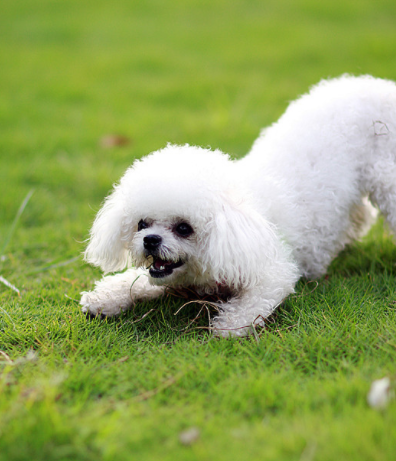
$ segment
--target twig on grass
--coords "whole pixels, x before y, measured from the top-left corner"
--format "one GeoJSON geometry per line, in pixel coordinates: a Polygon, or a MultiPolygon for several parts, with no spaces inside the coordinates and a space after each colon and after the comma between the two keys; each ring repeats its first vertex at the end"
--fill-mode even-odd
{"type": "Polygon", "coordinates": [[[307,281],[306,285],[313,283],[315,283],[315,285],[313,289],[310,292],[306,293],[301,293],[297,295],[293,295],[289,297],[295,299],[307,296],[311,294],[318,288],[319,284],[319,282],[315,280],[310,280],[312,281],[307,281]]]}
{"type": "MultiPolygon", "coordinates": [[[[193,300],[195,301],[190,301],[182,305],[177,311],[178,312],[174,313],[175,317],[186,305],[194,303],[195,304],[201,304],[202,306],[197,314],[192,321],[188,323],[186,327],[178,330],[177,331],[182,333],[180,337],[187,333],[196,329],[200,329],[200,327],[192,328],[194,329],[189,329],[189,328],[200,316],[203,309],[205,308],[207,312],[208,315],[209,325],[211,320],[209,306],[208,308],[208,304],[213,307],[214,307],[218,310],[217,306],[214,304],[207,301],[193,300]]],[[[207,327],[208,330],[211,327],[207,327]]]]}
{"type": "Polygon", "coordinates": [[[155,308],[151,309],[147,312],[141,317],[138,319],[134,321],[129,322],[125,322],[125,323],[134,324],[139,323],[141,321],[151,313],[151,312],[156,311],[157,311],[157,309],[153,309],[155,308]]]}
{"type": "Polygon", "coordinates": [[[133,400],[137,402],[145,401],[146,400],[152,397],[176,383],[182,376],[184,376],[185,372],[184,371],[174,376],[169,378],[156,388],[142,393],[142,394],[137,395],[133,400]]]}
{"type": "Polygon", "coordinates": [[[202,304],[203,306],[208,305],[212,306],[213,307],[218,311],[219,310],[216,304],[203,300],[194,300],[184,303],[174,314],[175,316],[178,315],[181,310],[186,306],[190,304],[202,304]]]}

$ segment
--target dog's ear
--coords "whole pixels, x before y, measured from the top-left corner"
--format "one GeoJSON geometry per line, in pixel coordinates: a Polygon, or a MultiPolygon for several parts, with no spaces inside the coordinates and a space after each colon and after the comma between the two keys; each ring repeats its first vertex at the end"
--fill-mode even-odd
{"type": "Polygon", "coordinates": [[[216,214],[208,225],[205,242],[201,242],[205,249],[203,265],[217,283],[237,288],[253,286],[267,277],[274,268],[277,264],[277,258],[284,260],[285,254],[283,245],[273,226],[250,206],[237,206],[224,203],[222,211],[216,214]]]}
{"type": "Polygon", "coordinates": [[[85,251],[84,256],[85,260],[91,264],[98,266],[106,273],[123,270],[128,265],[129,259],[129,252],[125,242],[122,238],[122,234],[125,204],[123,194],[120,186],[116,186],[113,192],[106,198],[104,203],[97,215],[91,229],[89,243],[85,251]]]}

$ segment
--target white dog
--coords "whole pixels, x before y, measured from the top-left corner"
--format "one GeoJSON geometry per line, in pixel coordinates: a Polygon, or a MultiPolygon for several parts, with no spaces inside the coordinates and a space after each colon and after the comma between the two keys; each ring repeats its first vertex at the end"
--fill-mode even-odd
{"type": "Polygon", "coordinates": [[[331,261],[344,246],[367,231],[375,217],[374,209],[365,196],[384,214],[392,229],[396,232],[396,83],[367,76],[357,77],[343,76],[337,79],[322,81],[307,94],[291,104],[279,121],[263,131],[246,157],[236,162],[221,152],[197,147],[172,145],[134,162],[106,200],[92,227],[90,241],[85,253],[86,260],[110,273],[134,266],[122,273],[104,277],[91,292],[83,292],[81,302],[84,312],[112,316],[131,307],[138,301],[162,296],[166,287],[192,287],[200,293],[218,293],[225,296],[212,326],[217,335],[246,335],[255,324],[261,324],[291,292],[300,276],[312,278],[323,275],[331,261]]]}

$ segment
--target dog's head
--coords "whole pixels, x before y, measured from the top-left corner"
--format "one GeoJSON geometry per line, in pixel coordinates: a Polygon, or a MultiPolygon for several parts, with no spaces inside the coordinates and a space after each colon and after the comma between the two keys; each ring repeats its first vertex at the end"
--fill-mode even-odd
{"type": "Polygon", "coordinates": [[[264,269],[267,259],[274,257],[274,235],[270,225],[255,210],[251,203],[249,195],[238,176],[238,170],[228,156],[217,151],[188,146],[169,146],[136,162],[127,171],[99,211],[91,231],[91,237],[85,255],[87,261],[102,268],[106,272],[119,271],[130,265],[148,267],[152,283],[170,285],[194,285],[203,286],[223,284],[234,287],[255,283],[264,269]]]}

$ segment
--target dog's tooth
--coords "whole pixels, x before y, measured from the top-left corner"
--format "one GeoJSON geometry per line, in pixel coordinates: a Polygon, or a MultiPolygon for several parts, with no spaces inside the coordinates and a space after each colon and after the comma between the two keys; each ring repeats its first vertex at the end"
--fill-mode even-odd
{"type": "Polygon", "coordinates": [[[165,268],[165,266],[160,266],[160,270],[164,270],[165,268]]]}

